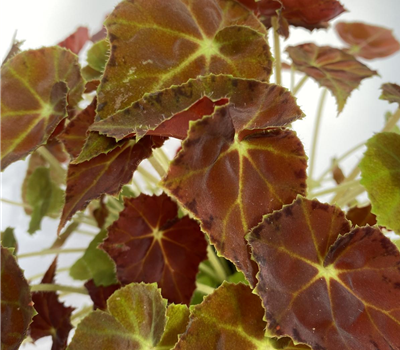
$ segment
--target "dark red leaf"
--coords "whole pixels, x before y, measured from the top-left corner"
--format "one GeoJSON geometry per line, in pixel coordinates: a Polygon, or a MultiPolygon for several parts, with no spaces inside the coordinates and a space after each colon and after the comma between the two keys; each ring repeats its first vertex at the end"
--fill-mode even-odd
{"type": "Polygon", "coordinates": [[[382,85],[381,90],[382,88],[382,93],[380,97],[380,99],[386,100],[390,102],[391,103],[398,103],[400,107],[400,86],[396,84],[390,83],[386,83],[382,85]]]}
{"type": "Polygon", "coordinates": [[[78,54],[81,50],[84,45],[89,39],[89,33],[88,28],[84,27],[79,27],[76,31],[64,40],[61,42],[57,44],[60,46],[66,48],[72,51],[73,53],[78,54]]]}
{"type": "Polygon", "coordinates": [[[107,310],[107,300],[114,292],[120,288],[121,288],[121,284],[116,284],[108,286],[96,286],[93,280],[88,280],[84,285],[87,290],[88,290],[90,298],[92,299],[93,303],[93,308],[94,310],[99,309],[105,311],[107,310]]]}
{"type": "Polygon", "coordinates": [[[363,226],[368,225],[372,226],[376,224],[377,222],[376,217],[371,211],[371,204],[368,205],[363,207],[357,207],[357,206],[350,209],[348,211],[346,215],[347,219],[351,221],[353,225],[353,227],[358,226],[363,226]]]}
{"type": "Polygon", "coordinates": [[[92,213],[93,216],[96,221],[99,228],[102,229],[105,224],[109,212],[104,200],[105,198],[105,196],[103,194],[100,198],[99,203],[99,207],[93,210],[92,213]]]}
{"type": "Polygon", "coordinates": [[[207,243],[197,222],[187,217],[178,220],[178,207],[167,195],[163,194],[159,196],[149,196],[142,194],[136,198],[125,198],[125,208],[120,214],[119,219],[108,228],[108,236],[100,247],[106,251],[116,263],[118,280],[124,284],[128,284],[132,282],[143,282],[148,283],[157,282],[163,296],[171,302],[189,304],[193,293],[196,287],[195,282],[200,262],[206,258],[206,251],[207,243]]]}

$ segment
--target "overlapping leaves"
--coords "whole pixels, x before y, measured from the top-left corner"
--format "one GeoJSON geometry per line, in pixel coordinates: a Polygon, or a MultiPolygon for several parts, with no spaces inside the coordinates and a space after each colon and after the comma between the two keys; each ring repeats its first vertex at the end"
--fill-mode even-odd
{"type": "Polygon", "coordinates": [[[207,243],[197,223],[188,217],[177,219],[178,207],[165,193],[160,196],[149,196],[142,194],[137,198],[125,198],[125,207],[118,219],[108,230],[109,234],[101,247],[110,255],[117,265],[117,275],[120,282],[127,284],[133,282],[157,282],[163,296],[171,302],[189,304],[195,288],[196,276],[200,262],[206,258],[206,251],[207,243]]]}
{"type": "Polygon", "coordinates": [[[378,224],[393,230],[400,235],[400,135],[395,133],[386,132],[377,134],[367,141],[367,150],[359,166],[361,170],[361,183],[366,189],[372,205],[372,211],[377,217],[378,224]]]}
{"type": "Polygon", "coordinates": [[[69,105],[73,107],[80,101],[83,88],[83,81],[80,75],[80,70],[77,57],[69,51],[58,47],[51,47],[34,50],[25,51],[15,56],[4,65],[1,70],[1,97],[2,101],[1,108],[1,145],[2,149],[1,164],[3,169],[13,162],[24,158],[38,147],[46,142],[61,120],[66,117],[67,94],[69,105]]]}
{"type": "Polygon", "coordinates": [[[294,67],[316,80],[320,85],[329,89],[336,98],[339,114],[343,109],[345,104],[352,91],[357,88],[362,80],[377,74],[345,51],[327,46],[319,47],[311,43],[290,47],[286,50],[293,62],[294,67]]]}
{"type": "Polygon", "coordinates": [[[391,83],[387,83],[382,85],[382,93],[380,97],[381,99],[389,101],[391,103],[398,103],[400,108],[400,86],[396,84],[391,83]]]}
{"type": "Polygon", "coordinates": [[[2,350],[17,350],[25,337],[26,336],[28,327],[31,322],[34,312],[29,286],[11,251],[1,245],[1,346],[2,350]]]}
{"type": "Polygon", "coordinates": [[[350,225],[343,213],[336,207],[299,197],[294,203],[265,217],[262,223],[252,231],[248,238],[253,251],[253,255],[260,268],[259,281],[256,290],[261,297],[266,311],[265,315],[270,332],[279,335],[288,335],[298,342],[307,343],[314,349],[344,349],[355,350],[372,348],[387,349],[396,349],[400,343],[400,273],[398,267],[400,263],[400,252],[377,228],[367,226],[350,231],[350,225]]]}

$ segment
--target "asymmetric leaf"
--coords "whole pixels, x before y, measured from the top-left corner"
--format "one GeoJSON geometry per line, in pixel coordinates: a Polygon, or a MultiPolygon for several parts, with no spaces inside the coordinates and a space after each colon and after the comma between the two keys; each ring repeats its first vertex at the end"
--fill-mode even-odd
{"type": "Polygon", "coordinates": [[[265,83],[259,81],[236,78],[224,75],[211,75],[194,79],[190,79],[187,83],[154,93],[148,94],[128,108],[104,120],[95,123],[90,129],[113,137],[119,140],[135,132],[138,138],[146,134],[165,135],[171,135],[186,138],[187,128],[189,119],[196,120],[202,117],[202,113],[212,114],[214,105],[197,111],[195,111],[196,102],[200,100],[205,96],[219,105],[229,99],[232,121],[237,132],[243,129],[258,129],[270,126],[282,126],[290,123],[303,115],[294,98],[287,89],[277,85],[265,83]]]}
{"type": "MultiPolygon", "coordinates": [[[[188,138],[183,142],[182,149],[171,164],[167,175],[163,180],[162,185],[170,195],[177,199],[185,209],[201,222],[202,230],[207,233],[219,253],[233,262],[239,270],[243,271],[250,283],[254,286],[257,269],[250,259],[247,244],[244,237],[252,227],[258,224],[264,214],[281,208],[283,204],[291,203],[298,194],[304,194],[306,186],[306,158],[301,142],[291,130],[277,128],[269,128],[262,130],[246,130],[239,132],[235,128],[232,115],[235,115],[235,104],[230,104],[223,107],[218,107],[213,116],[191,123],[188,138]]],[[[249,119],[253,117],[251,108],[247,115],[245,109],[241,110],[243,115],[249,119]]]]}
{"type": "Polygon", "coordinates": [[[376,217],[371,211],[371,204],[368,205],[363,207],[360,207],[356,206],[348,210],[346,214],[347,219],[351,221],[354,228],[356,226],[363,226],[368,225],[372,226],[376,224],[377,222],[376,217]]]}
{"type": "Polygon", "coordinates": [[[105,252],[97,248],[99,245],[107,235],[107,230],[101,230],[91,242],[88,247],[83,256],[72,265],[70,269],[70,276],[75,279],[82,280],[93,280],[96,285],[108,286],[116,283],[117,282],[114,263],[105,252]]]}
{"type": "MultiPolygon", "coordinates": [[[[53,341],[52,350],[62,350],[66,349],[69,332],[73,328],[70,322],[70,318],[74,308],[65,306],[58,299],[57,292],[35,292],[31,294],[34,306],[38,314],[33,317],[33,321],[30,327],[30,335],[33,340],[36,340],[47,336],[51,336],[53,341]]],[[[54,283],[54,279],[56,271],[57,259],[56,257],[40,283],[54,283]]]]}
{"type": "Polygon", "coordinates": [[[88,349],[105,350],[142,350],[155,349],[162,336],[166,322],[166,316],[165,316],[167,301],[161,297],[161,295],[155,284],[150,285],[140,284],[131,284],[117,291],[107,300],[108,308],[108,312],[97,310],[90,314],[81,321],[71,342],[68,348],[70,350],[84,350],[88,349]]]}
{"type": "Polygon", "coordinates": [[[120,110],[127,108],[146,93],[157,91],[161,89],[186,82],[190,78],[194,78],[211,73],[224,73],[246,78],[252,78],[265,81],[269,79],[272,67],[272,62],[264,27],[249,10],[232,0],[172,0],[168,1],[160,0],[149,1],[145,0],[127,1],[121,2],[108,17],[105,23],[111,45],[111,52],[98,93],[99,102],[97,110],[100,119],[104,119],[120,110]]]}
{"type": "Polygon", "coordinates": [[[367,226],[350,231],[350,224],[346,219],[344,214],[339,208],[300,197],[292,204],[264,217],[264,221],[249,234],[248,239],[253,251],[253,256],[260,270],[256,292],[263,299],[268,331],[279,336],[287,334],[297,342],[309,344],[313,349],[335,350],[340,349],[356,350],[365,349],[396,349],[400,343],[400,272],[398,268],[400,264],[400,253],[391,241],[376,228],[367,226]]]}
{"type": "Polygon", "coordinates": [[[380,97],[380,99],[386,100],[390,102],[391,103],[398,103],[400,107],[400,86],[396,84],[388,83],[382,85],[381,90],[382,88],[382,93],[380,97]]]}
{"type": "Polygon", "coordinates": [[[1,70],[1,149],[1,165],[3,169],[13,162],[24,158],[41,145],[46,143],[48,139],[61,120],[67,116],[66,107],[68,94],[68,103],[72,108],[80,101],[83,88],[83,81],[80,75],[80,69],[77,56],[65,49],[58,47],[50,47],[36,50],[25,51],[15,56],[4,65],[1,70]]]}
{"type": "Polygon", "coordinates": [[[157,346],[157,349],[160,348],[160,350],[165,349],[173,349],[174,345],[178,342],[178,335],[183,334],[186,330],[187,326],[189,322],[189,310],[186,305],[178,304],[179,305],[171,304],[168,307],[166,314],[167,318],[167,322],[165,328],[162,338],[157,346]]]}
{"type": "Polygon", "coordinates": [[[387,132],[383,133],[378,133],[367,141],[367,150],[359,166],[361,170],[361,183],[366,189],[372,205],[372,211],[377,217],[378,224],[394,231],[400,235],[400,139],[400,135],[395,133],[387,132]]]}
{"type": "Polygon", "coordinates": [[[163,143],[163,139],[149,136],[137,142],[130,140],[126,142],[122,142],[119,147],[107,154],[103,154],[83,163],[69,165],[67,177],[67,184],[65,202],[58,230],[59,233],[65,224],[77,211],[85,209],[90,201],[97,198],[106,193],[112,195],[118,194],[124,184],[128,183],[131,179],[134,172],[141,161],[151,156],[152,152],[152,148],[160,147],[163,143]]]}
{"type": "Polygon", "coordinates": [[[93,302],[93,310],[99,309],[105,311],[107,310],[107,301],[110,296],[117,290],[121,288],[121,284],[115,284],[108,286],[96,286],[93,280],[88,280],[84,285],[88,291],[89,295],[93,302]]]}
{"type": "Polygon", "coordinates": [[[371,59],[389,56],[396,52],[400,49],[400,44],[392,34],[392,30],[382,27],[370,25],[358,22],[349,23],[343,22],[339,22],[334,26],[337,32],[344,42],[350,45],[349,53],[367,59],[371,59]]]}
{"type": "Polygon", "coordinates": [[[339,114],[343,109],[345,104],[352,91],[357,88],[362,80],[377,74],[377,72],[371,70],[366,66],[357,60],[351,55],[342,50],[327,46],[319,47],[311,43],[288,48],[286,50],[293,62],[295,68],[303,72],[317,81],[319,85],[328,88],[336,98],[339,114]]]}
{"type": "Polygon", "coordinates": [[[133,282],[143,282],[148,283],[157,282],[162,294],[169,302],[189,304],[193,293],[196,288],[195,282],[199,264],[207,255],[206,251],[207,243],[197,222],[187,217],[178,220],[178,207],[167,195],[163,194],[159,196],[149,196],[142,194],[136,198],[125,198],[124,202],[125,206],[118,219],[108,229],[108,236],[100,247],[106,251],[116,263],[117,269],[117,277],[121,283],[126,284],[133,282]]]}
{"type": "MultiPolygon", "coordinates": [[[[252,292],[250,288],[243,284],[231,284],[224,282],[219,288],[205,298],[203,302],[192,309],[188,329],[180,338],[174,349],[175,350],[211,350],[218,349],[241,350],[272,350],[277,349],[275,339],[271,339],[264,336],[266,324],[263,320],[264,310],[262,306],[260,298],[252,292]]],[[[298,346],[293,346],[293,344],[287,344],[283,347],[279,347],[279,349],[308,349],[308,347],[298,346]]]]}
{"type": "Polygon", "coordinates": [[[17,350],[27,334],[28,327],[31,322],[34,312],[29,286],[24,276],[22,271],[18,265],[15,258],[10,250],[1,246],[1,346],[2,350],[17,350]]]}
{"type": "Polygon", "coordinates": [[[74,54],[78,54],[80,52],[84,45],[89,39],[89,33],[88,28],[84,27],[79,27],[74,33],[69,36],[64,40],[62,42],[58,43],[58,45],[64,48],[71,50],[74,54]]]}

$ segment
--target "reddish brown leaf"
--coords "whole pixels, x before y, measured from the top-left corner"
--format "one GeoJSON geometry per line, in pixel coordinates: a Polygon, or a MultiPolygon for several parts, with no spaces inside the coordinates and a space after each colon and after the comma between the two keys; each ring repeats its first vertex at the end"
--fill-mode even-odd
{"type": "Polygon", "coordinates": [[[108,228],[108,236],[100,247],[106,251],[116,263],[118,280],[124,284],[128,284],[132,282],[143,282],[148,283],[157,282],[163,296],[171,302],[189,304],[193,293],[196,287],[195,282],[200,262],[206,258],[206,251],[207,243],[198,224],[187,216],[181,219],[177,219],[178,207],[165,193],[159,196],[149,196],[142,194],[136,198],[125,198],[125,208],[120,214],[119,219],[108,228]]]}
{"type": "Polygon", "coordinates": [[[305,73],[317,81],[320,85],[329,89],[336,98],[338,106],[338,113],[342,111],[346,102],[352,91],[358,87],[362,80],[377,74],[377,72],[371,70],[366,66],[357,60],[351,55],[341,50],[327,46],[319,47],[311,43],[291,47],[287,47],[287,51],[294,64],[295,68],[305,73]]]}
{"type": "Polygon", "coordinates": [[[138,142],[131,140],[120,143],[120,145],[108,154],[103,154],[94,158],[89,161],[78,164],[70,164],[68,170],[65,204],[58,229],[58,234],[66,223],[77,211],[82,210],[88,205],[91,200],[98,198],[103,194],[108,194],[113,195],[118,194],[124,184],[128,183],[131,179],[134,172],[141,161],[151,156],[153,147],[160,147],[165,139],[149,136],[142,139],[138,142]]]}
{"type": "Polygon", "coordinates": [[[1,65],[3,65],[9,60],[17,54],[21,52],[20,46],[25,42],[23,41],[19,41],[15,39],[15,36],[13,39],[13,42],[8,52],[1,65]]]}
{"type": "Polygon", "coordinates": [[[61,142],[54,138],[55,139],[49,140],[45,146],[45,148],[59,161],[57,162],[63,163],[67,162],[69,160],[69,156],[67,152],[65,150],[64,146],[61,142]]]}
{"type": "Polygon", "coordinates": [[[96,221],[99,228],[101,229],[105,225],[107,217],[109,213],[109,212],[104,200],[105,199],[105,195],[102,195],[100,198],[99,203],[99,207],[98,207],[92,211],[92,215],[96,221]]]}
{"type": "Polygon", "coordinates": [[[94,121],[96,113],[95,111],[97,103],[96,96],[91,103],[81,112],[72,119],[68,124],[62,134],[57,137],[59,138],[64,144],[67,151],[72,158],[76,158],[79,154],[86,141],[87,132],[89,127],[94,121]]]}
{"type": "Polygon", "coordinates": [[[346,178],[338,164],[337,165],[336,160],[334,160],[332,161],[336,163],[332,170],[332,176],[336,184],[341,184],[345,179],[346,178]]]}
{"type": "Polygon", "coordinates": [[[371,212],[371,204],[368,205],[363,207],[357,207],[357,206],[350,209],[348,211],[346,215],[347,219],[351,221],[353,225],[353,227],[358,226],[363,226],[368,225],[372,226],[377,224],[376,216],[371,212]]]}
{"type": "Polygon", "coordinates": [[[253,251],[253,255],[260,269],[256,291],[261,297],[266,310],[265,317],[268,323],[268,329],[278,335],[288,335],[298,342],[309,344],[314,349],[336,350],[341,349],[355,350],[366,349],[397,349],[400,343],[400,254],[394,244],[377,229],[369,226],[355,229],[350,232],[350,224],[346,219],[344,214],[339,208],[300,197],[292,204],[265,217],[262,223],[251,232],[248,238],[253,251]]]}
{"type": "Polygon", "coordinates": [[[396,84],[388,83],[382,85],[381,90],[382,88],[382,93],[380,97],[380,99],[386,100],[390,102],[391,103],[398,103],[400,107],[400,86],[396,84]]]}
{"type": "MultiPolygon", "coordinates": [[[[30,326],[30,335],[34,341],[47,336],[52,336],[53,344],[51,350],[61,350],[66,349],[69,332],[73,328],[70,322],[70,317],[75,308],[69,307],[65,307],[64,304],[59,301],[56,292],[35,292],[31,294],[34,306],[38,314],[34,316],[33,321],[30,326]]],[[[56,271],[57,257],[56,257],[42,279],[41,283],[53,284],[56,271]]]]}
{"type": "Polygon", "coordinates": [[[367,59],[371,59],[389,56],[396,52],[400,49],[400,44],[393,35],[391,30],[383,27],[370,25],[358,22],[348,23],[344,22],[340,22],[335,25],[336,31],[343,41],[350,45],[349,52],[354,55],[367,59]]]}
{"type": "MultiPolygon", "coordinates": [[[[233,116],[237,106],[230,104],[223,107],[218,107],[214,115],[191,124],[188,137],[184,142],[181,151],[171,164],[169,171],[162,184],[169,194],[174,197],[196,218],[201,222],[202,230],[209,234],[211,242],[216,246],[218,252],[233,262],[246,276],[250,283],[254,285],[257,268],[251,262],[244,235],[261,220],[263,215],[281,208],[283,204],[291,203],[298,193],[305,193],[306,182],[306,157],[301,143],[293,131],[277,128],[270,128],[263,130],[246,130],[238,133],[233,126],[233,116]]],[[[251,120],[252,116],[250,111],[246,116],[251,120]]],[[[245,108],[242,113],[246,113],[245,108]]]]}
{"type": "Polygon", "coordinates": [[[22,271],[18,265],[15,258],[10,250],[1,246],[1,346],[2,350],[17,350],[24,339],[26,335],[28,327],[31,322],[34,311],[29,286],[24,276],[22,271]]]}
{"type": "Polygon", "coordinates": [[[84,45],[89,39],[89,33],[88,28],[84,27],[79,27],[76,31],[64,40],[57,44],[60,46],[70,50],[74,53],[77,54],[80,52],[84,45]]]}
{"type": "Polygon", "coordinates": [[[93,302],[93,310],[99,309],[105,311],[107,310],[107,299],[117,290],[121,288],[121,284],[116,284],[108,286],[96,286],[93,280],[88,280],[84,285],[88,291],[89,295],[93,302]]]}

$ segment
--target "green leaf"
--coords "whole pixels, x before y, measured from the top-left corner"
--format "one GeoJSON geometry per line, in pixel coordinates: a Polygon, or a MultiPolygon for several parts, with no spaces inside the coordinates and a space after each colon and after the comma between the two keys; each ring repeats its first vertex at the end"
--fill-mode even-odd
{"type": "Polygon", "coordinates": [[[337,207],[300,197],[294,203],[264,217],[263,222],[249,233],[248,240],[253,252],[253,256],[260,269],[256,291],[263,301],[268,332],[278,336],[288,335],[297,342],[306,343],[314,349],[336,350],[341,349],[355,350],[366,349],[396,349],[400,343],[400,315],[399,311],[400,289],[400,253],[391,241],[380,232],[378,228],[367,226],[350,230],[350,224],[346,219],[344,213],[337,207]]]}
{"type": "Polygon", "coordinates": [[[90,314],[81,321],[67,350],[83,350],[96,348],[98,350],[115,350],[123,349],[132,350],[141,349],[146,350],[156,348],[162,337],[166,324],[166,311],[167,301],[161,297],[160,291],[157,288],[156,284],[147,285],[143,284],[131,284],[117,291],[107,300],[108,312],[97,310],[90,314]]]}
{"type": "Polygon", "coordinates": [[[21,52],[8,61],[1,69],[1,146],[2,150],[1,157],[1,165],[3,169],[13,162],[24,158],[41,145],[45,144],[57,126],[67,115],[66,107],[68,98],[69,107],[75,107],[80,100],[84,85],[80,73],[78,57],[68,50],[58,47],[51,47],[21,52]]]}
{"type": "Polygon", "coordinates": [[[18,250],[18,244],[14,234],[14,228],[8,227],[3,231],[1,233],[1,245],[6,248],[12,248],[13,252],[13,255],[16,255],[18,250]]]}
{"type": "Polygon", "coordinates": [[[360,183],[366,188],[372,205],[372,211],[377,217],[378,224],[394,231],[400,235],[400,135],[395,133],[387,132],[383,133],[378,133],[367,141],[367,150],[359,166],[361,170],[361,179],[360,183]]]}
{"type": "Polygon", "coordinates": [[[1,350],[17,350],[27,334],[27,330],[30,323],[35,312],[33,306],[29,285],[24,276],[22,271],[18,265],[15,258],[10,250],[1,246],[1,350]]]}
{"type": "Polygon", "coordinates": [[[87,57],[87,61],[89,66],[93,69],[97,71],[101,74],[103,73],[109,54],[110,49],[110,45],[108,41],[104,39],[93,44],[93,46],[88,50],[87,57]]]}
{"type": "Polygon", "coordinates": [[[99,245],[107,235],[107,230],[101,230],[91,242],[88,247],[83,256],[73,264],[70,270],[70,276],[75,279],[82,280],[88,280],[93,279],[96,286],[108,286],[117,283],[115,268],[115,265],[109,256],[103,251],[97,248],[99,245]]]}

